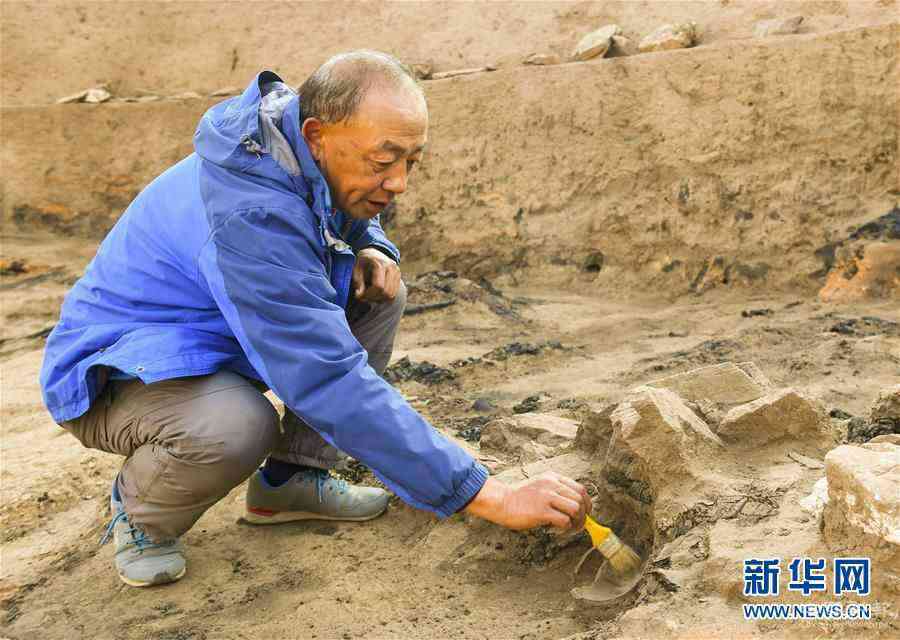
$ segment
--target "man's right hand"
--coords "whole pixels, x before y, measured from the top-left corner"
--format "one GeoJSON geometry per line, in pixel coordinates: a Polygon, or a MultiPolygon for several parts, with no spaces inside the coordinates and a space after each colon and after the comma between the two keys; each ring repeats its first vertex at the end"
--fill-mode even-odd
{"type": "Polygon", "coordinates": [[[592,510],[592,501],[585,488],[574,480],[553,472],[548,472],[515,485],[509,485],[490,477],[466,508],[466,512],[485,519],[510,529],[522,530],[544,525],[550,525],[560,529],[580,528],[584,526],[585,516],[592,510]]]}

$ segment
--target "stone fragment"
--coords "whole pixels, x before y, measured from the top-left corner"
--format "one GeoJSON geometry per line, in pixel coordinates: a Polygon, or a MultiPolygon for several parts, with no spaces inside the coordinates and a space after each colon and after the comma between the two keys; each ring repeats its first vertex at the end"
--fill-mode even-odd
{"type": "Polygon", "coordinates": [[[619,34],[621,29],[616,25],[608,25],[587,34],[579,41],[574,50],[572,56],[573,60],[579,61],[583,61],[597,57],[603,57],[609,49],[612,43],[612,37],[619,34]]]}
{"type": "Polygon", "coordinates": [[[793,389],[788,388],[772,392],[757,400],[735,407],[726,414],[718,428],[717,433],[726,443],[749,447],[760,446],[787,439],[795,439],[814,447],[821,445],[826,437],[824,412],[815,402],[793,389]]]}
{"type": "Polygon", "coordinates": [[[786,18],[779,18],[757,22],[754,28],[754,36],[758,38],[763,38],[773,36],[794,34],[798,32],[803,21],[803,16],[794,16],[786,18]]]}
{"type": "Polygon", "coordinates": [[[105,86],[100,86],[78,92],[78,93],[58,99],[56,104],[78,103],[82,102],[89,103],[101,103],[111,99],[111,95],[105,86]]]}
{"type": "Polygon", "coordinates": [[[823,477],[818,480],[813,487],[812,491],[807,497],[800,500],[799,504],[802,509],[817,518],[821,515],[828,500],[828,490],[827,477],[823,477]]]}
{"type": "Polygon", "coordinates": [[[487,451],[493,451],[508,454],[516,454],[525,459],[537,459],[553,455],[560,446],[570,443],[577,435],[578,425],[576,421],[551,415],[530,413],[494,420],[483,427],[481,434],[481,449],[487,451]]]}
{"type": "Polygon", "coordinates": [[[141,97],[140,97],[135,100],[139,103],[143,103],[154,102],[160,100],[160,96],[154,95],[146,95],[141,97]]]}
{"type": "Polygon", "coordinates": [[[415,77],[420,80],[430,79],[432,77],[433,69],[433,65],[428,63],[412,63],[411,68],[415,77]]]}
{"type": "Polygon", "coordinates": [[[857,555],[872,558],[873,596],[879,596],[877,585],[882,585],[900,595],[900,446],[883,442],[860,445],[842,445],[831,451],[825,458],[828,489],[828,501],[823,514],[825,543],[843,556],[857,555]]]}
{"type": "Polygon", "coordinates": [[[63,104],[83,102],[83,101],[87,94],[87,90],[84,90],[77,93],[67,96],[61,98],[57,100],[57,104],[63,104]]]}
{"type": "Polygon", "coordinates": [[[704,399],[720,405],[735,405],[759,399],[767,393],[768,388],[760,383],[768,381],[753,363],[742,363],[738,365],[728,362],[691,370],[646,383],[647,387],[665,388],[675,392],[686,400],[697,402],[704,399]],[[756,379],[747,374],[747,370],[752,371],[756,379]]]}
{"type": "Polygon", "coordinates": [[[435,80],[445,79],[465,75],[475,74],[477,73],[495,71],[497,67],[492,65],[488,65],[483,67],[453,70],[433,73],[430,77],[430,79],[435,80]]]}
{"type": "Polygon", "coordinates": [[[109,91],[101,87],[88,89],[83,100],[86,103],[92,103],[94,104],[108,101],[112,97],[109,91]]]}
{"type": "Polygon", "coordinates": [[[236,95],[241,93],[241,89],[237,87],[225,87],[216,90],[210,93],[210,97],[220,97],[236,95]]]}
{"type": "Polygon", "coordinates": [[[643,53],[686,48],[694,46],[698,39],[696,23],[692,22],[663,25],[640,41],[638,50],[643,53]]]}
{"type": "Polygon", "coordinates": [[[175,100],[188,100],[199,99],[203,97],[196,92],[192,91],[186,91],[170,96],[170,99],[175,100]]]}
{"type": "Polygon", "coordinates": [[[867,444],[877,444],[882,443],[891,444],[895,445],[900,446],[900,434],[888,434],[884,435],[877,436],[868,442],[867,444]]]}
{"type": "Polygon", "coordinates": [[[633,40],[621,35],[614,35],[611,39],[611,46],[609,52],[607,53],[607,57],[622,57],[634,55],[639,52],[633,40]]]}
{"type": "Polygon", "coordinates": [[[560,63],[560,59],[558,55],[550,53],[534,53],[523,59],[523,64],[528,65],[540,66],[549,65],[555,65],[560,63]]]}

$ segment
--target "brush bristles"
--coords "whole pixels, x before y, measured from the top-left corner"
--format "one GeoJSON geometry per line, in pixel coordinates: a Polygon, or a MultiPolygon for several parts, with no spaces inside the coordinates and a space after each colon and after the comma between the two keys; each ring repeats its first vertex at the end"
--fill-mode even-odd
{"type": "Polygon", "coordinates": [[[641,558],[631,547],[621,541],[614,533],[610,533],[609,537],[600,545],[597,548],[607,559],[614,572],[620,575],[630,574],[638,570],[641,565],[641,558]]]}

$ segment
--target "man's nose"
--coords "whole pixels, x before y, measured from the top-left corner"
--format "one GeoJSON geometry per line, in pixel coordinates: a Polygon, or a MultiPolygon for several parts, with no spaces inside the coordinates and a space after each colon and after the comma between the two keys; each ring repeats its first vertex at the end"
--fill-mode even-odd
{"type": "Polygon", "coordinates": [[[405,163],[399,162],[397,165],[386,178],[381,186],[387,191],[397,194],[401,194],[405,192],[407,186],[408,174],[405,163]]]}

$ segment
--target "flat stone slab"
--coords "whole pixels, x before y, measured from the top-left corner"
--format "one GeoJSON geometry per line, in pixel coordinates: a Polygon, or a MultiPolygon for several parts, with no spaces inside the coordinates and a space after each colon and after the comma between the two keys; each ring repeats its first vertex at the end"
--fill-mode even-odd
{"type": "Polygon", "coordinates": [[[591,459],[578,452],[571,452],[508,469],[497,475],[496,478],[508,484],[514,484],[549,471],[558,473],[574,479],[586,476],[591,470],[592,464],[591,459]]]}
{"type": "Polygon", "coordinates": [[[731,409],[724,417],[718,427],[717,433],[726,443],[750,446],[759,446],[787,438],[799,439],[816,447],[820,446],[825,435],[823,428],[823,414],[815,403],[794,389],[788,388],[774,391],[758,399],[731,409]]]}
{"type": "Polygon", "coordinates": [[[751,362],[737,364],[728,362],[695,369],[646,383],[645,386],[668,389],[680,395],[683,399],[695,402],[706,400],[723,405],[735,405],[753,401],[765,396],[771,385],[756,365],[751,362]]]}

